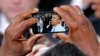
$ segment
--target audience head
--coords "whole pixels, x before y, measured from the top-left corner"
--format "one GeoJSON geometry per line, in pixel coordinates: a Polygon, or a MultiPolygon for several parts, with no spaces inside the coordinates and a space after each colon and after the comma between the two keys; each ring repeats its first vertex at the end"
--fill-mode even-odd
{"type": "Polygon", "coordinates": [[[26,11],[30,9],[35,8],[38,6],[39,0],[0,0],[0,5],[2,6],[0,6],[2,11],[7,17],[7,19],[11,20],[11,19],[20,14],[25,12],[26,11]]]}

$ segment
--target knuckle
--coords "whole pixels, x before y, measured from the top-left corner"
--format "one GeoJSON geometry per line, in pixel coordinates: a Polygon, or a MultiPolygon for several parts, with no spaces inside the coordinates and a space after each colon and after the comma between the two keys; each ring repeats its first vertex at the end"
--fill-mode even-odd
{"type": "Polygon", "coordinates": [[[83,26],[87,24],[87,21],[82,19],[80,22],[80,26],[81,25],[83,26]]]}
{"type": "Polygon", "coordinates": [[[11,25],[10,25],[6,28],[5,33],[10,33],[12,29],[11,25]]]}
{"type": "Polygon", "coordinates": [[[20,28],[23,27],[21,28],[26,28],[30,27],[30,23],[26,22],[28,21],[23,21],[23,23],[22,23],[20,28]]]}
{"type": "Polygon", "coordinates": [[[12,37],[10,36],[14,36],[14,34],[13,34],[11,29],[7,28],[9,29],[6,29],[5,33],[6,35],[12,37]]]}
{"type": "Polygon", "coordinates": [[[16,37],[18,35],[17,32],[16,30],[15,32],[15,29],[11,27],[8,27],[5,31],[5,36],[12,38],[16,37]]]}
{"type": "Polygon", "coordinates": [[[27,27],[31,26],[30,25],[26,20],[23,24],[24,25],[27,27]]]}
{"type": "Polygon", "coordinates": [[[73,30],[77,30],[78,29],[78,25],[77,24],[73,24],[72,28],[73,30]]]}
{"type": "Polygon", "coordinates": [[[21,14],[20,17],[20,18],[24,18],[25,16],[21,14]]]}
{"type": "Polygon", "coordinates": [[[72,7],[73,6],[66,6],[69,11],[72,7]]]}
{"type": "Polygon", "coordinates": [[[71,23],[70,27],[69,25],[69,30],[74,31],[72,30],[77,30],[78,28],[78,24],[76,23],[71,23]]]}
{"type": "Polygon", "coordinates": [[[10,29],[8,28],[5,30],[5,34],[8,34],[10,31],[10,29]]]}

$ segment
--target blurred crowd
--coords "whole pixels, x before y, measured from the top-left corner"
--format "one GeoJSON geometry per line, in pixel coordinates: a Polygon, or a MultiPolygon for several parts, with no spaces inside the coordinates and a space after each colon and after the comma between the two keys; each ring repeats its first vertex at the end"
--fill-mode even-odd
{"type": "MultiPolygon", "coordinates": [[[[82,10],[83,10],[85,15],[90,21],[94,27],[94,30],[95,28],[97,38],[95,36],[94,42],[96,38],[100,43],[100,21],[99,17],[97,18],[94,13],[94,9],[93,11],[91,7],[92,3],[91,0],[28,0],[30,1],[26,0],[0,0],[0,46],[4,45],[1,43],[6,43],[2,41],[5,41],[5,38],[3,37],[7,37],[10,35],[6,36],[6,34],[13,34],[11,33],[5,32],[7,28],[7,27],[11,27],[8,25],[13,24],[14,20],[15,19],[11,19],[18,15],[22,15],[19,13],[22,13],[32,8],[39,8],[40,11],[53,11],[53,8],[58,6],[58,7],[62,5],[79,6],[81,9],[82,10]],[[7,2],[7,6],[6,4],[7,2]]],[[[59,32],[66,31],[68,30],[67,25],[64,20],[60,18],[57,14],[53,14],[49,17],[44,19],[42,15],[42,18],[39,17],[39,21],[38,21],[37,25],[32,26],[33,29],[26,28],[29,29],[24,31],[25,32],[22,37],[25,37],[25,39],[30,39],[30,37],[32,34],[35,35],[34,32],[43,33],[43,34],[46,33],[45,35],[47,36],[42,36],[44,37],[38,40],[36,39],[37,41],[33,47],[32,45],[32,49],[30,53],[29,51],[26,56],[89,56],[83,51],[81,51],[81,48],[77,48],[79,47],[71,43],[67,43],[61,40],[54,40],[52,39],[58,37],[52,36],[54,34],[49,32],[59,32]]],[[[17,31],[24,27],[23,25],[21,28],[16,30],[17,31]]],[[[24,16],[27,15],[27,12],[26,14],[22,16],[22,17],[26,17],[24,16]]],[[[19,24],[17,23],[19,22],[15,23],[15,24],[19,24]]],[[[17,29],[15,28],[11,30],[17,29]]],[[[13,27],[15,27],[14,24],[13,27]]],[[[16,46],[17,45],[13,46],[16,47],[16,46]]],[[[0,51],[1,53],[3,52],[1,51],[0,51]]],[[[27,54],[24,52],[23,52],[23,53],[27,54]]],[[[22,40],[24,39],[19,39],[22,40]]],[[[27,44],[26,47],[28,46],[27,44]]],[[[16,21],[18,21],[17,19],[16,21]]],[[[30,21],[32,21],[31,19],[30,21]]],[[[25,24],[24,22],[23,24],[25,24]]],[[[90,38],[89,40],[91,40],[90,38]]],[[[15,47],[14,49],[16,49],[15,47]]],[[[23,54],[22,56],[24,56],[23,54]]],[[[8,41],[9,43],[9,40],[8,41]]],[[[7,45],[6,46],[7,48],[7,45]]]]}

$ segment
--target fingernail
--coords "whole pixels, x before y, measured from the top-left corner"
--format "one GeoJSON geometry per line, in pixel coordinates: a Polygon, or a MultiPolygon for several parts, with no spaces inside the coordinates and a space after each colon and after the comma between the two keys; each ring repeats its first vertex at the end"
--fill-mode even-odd
{"type": "Polygon", "coordinates": [[[37,8],[32,9],[38,12],[40,10],[37,8]]]}
{"type": "Polygon", "coordinates": [[[58,8],[59,7],[55,7],[54,10],[57,10],[58,8]]]}

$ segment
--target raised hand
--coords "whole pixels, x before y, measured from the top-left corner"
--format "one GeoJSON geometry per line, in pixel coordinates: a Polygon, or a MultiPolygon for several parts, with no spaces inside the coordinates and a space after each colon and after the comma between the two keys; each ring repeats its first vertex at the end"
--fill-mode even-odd
{"type": "Polygon", "coordinates": [[[28,29],[34,24],[38,21],[34,18],[29,18],[30,15],[35,13],[38,12],[38,9],[32,9],[28,11],[22,14],[21,14],[14,18],[14,19],[11,23],[6,30],[6,31],[3,38],[3,43],[2,43],[0,56],[24,56],[31,51],[33,46],[37,40],[43,36],[44,35],[39,34],[31,36],[29,39],[25,39],[23,35],[24,32],[28,29]]]}
{"type": "Polygon", "coordinates": [[[65,34],[59,33],[54,35],[56,39],[57,38],[58,38],[65,42],[69,42],[74,44],[78,47],[86,54],[90,56],[95,56],[99,55],[97,54],[100,50],[100,47],[98,42],[97,39],[96,33],[92,25],[88,19],[84,14],[81,9],[77,6],[70,6],[65,5],[58,7],[54,8],[54,11],[58,13],[66,23],[69,28],[69,31],[67,35],[65,34]]]}

